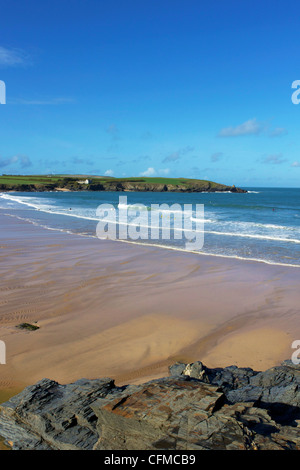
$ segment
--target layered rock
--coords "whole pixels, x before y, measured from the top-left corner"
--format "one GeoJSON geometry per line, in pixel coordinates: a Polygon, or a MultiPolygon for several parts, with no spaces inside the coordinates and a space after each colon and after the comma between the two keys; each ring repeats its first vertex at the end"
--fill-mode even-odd
{"type": "Polygon", "coordinates": [[[232,404],[240,402],[254,402],[257,407],[269,410],[278,423],[287,424],[293,421],[296,425],[300,419],[300,367],[294,364],[290,361],[285,361],[279,366],[275,367],[263,372],[256,372],[249,368],[240,368],[233,366],[222,368],[209,369],[200,362],[189,364],[177,363],[170,367],[170,374],[176,376],[188,376],[212,384],[221,388],[225,395],[227,403],[232,404]]]}
{"type": "Polygon", "coordinates": [[[30,449],[141,450],[182,450],[225,449],[229,450],[268,449],[300,449],[300,369],[289,361],[262,373],[251,369],[234,367],[209,369],[200,362],[191,364],[176,364],[170,367],[170,377],[154,380],[144,384],[117,387],[111,379],[87,380],[83,379],[68,385],[60,385],[56,382],[45,379],[26,389],[18,395],[0,406],[0,433],[14,449],[30,449]]]}
{"type": "Polygon", "coordinates": [[[36,384],[26,388],[19,394],[0,406],[0,434],[13,449],[54,449],[67,450],[92,449],[98,438],[96,427],[96,417],[90,406],[100,397],[105,397],[114,387],[114,382],[110,379],[88,380],[82,379],[72,384],[66,385],[61,385],[54,381],[47,379],[43,379],[36,384]]]}

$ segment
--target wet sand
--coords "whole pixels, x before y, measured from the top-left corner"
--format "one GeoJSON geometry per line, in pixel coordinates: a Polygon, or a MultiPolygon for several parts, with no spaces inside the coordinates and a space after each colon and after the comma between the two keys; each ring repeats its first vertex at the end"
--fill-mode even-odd
{"type": "Polygon", "coordinates": [[[10,394],[45,377],[65,383],[82,378],[111,377],[119,384],[140,382],[167,375],[169,365],[177,361],[202,361],[209,367],[227,366],[233,364],[263,370],[291,357],[291,342],[300,338],[299,306],[300,296],[299,287],[300,269],[179,252],[163,249],[95,239],[48,230],[2,214],[0,216],[0,340],[5,341],[7,349],[6,365],[0,365],[0,391],[10,394]],[[41,328],[31,332],[18,329],[16,325],[24,322],[33,323],[41,328]]]}

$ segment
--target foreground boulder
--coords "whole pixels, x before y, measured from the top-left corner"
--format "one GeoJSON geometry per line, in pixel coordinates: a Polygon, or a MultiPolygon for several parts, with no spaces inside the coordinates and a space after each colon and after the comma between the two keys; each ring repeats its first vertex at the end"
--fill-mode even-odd
{"type": "Polygon", "coordinates": [[[68,385],[60,385],[52,380],[44,379],[33,386],[28,387],[18,395],[0,406],[0,434],[13,449],[110,450],[204,450],[225,449],[229,450],[284,449],[300,449],[300,369],[288,361],[265,372],[256,372],[251,369],[234,367],[209,369],[200,362],[191,364],[174,364],[170,369],[170,377],[154,380],[144,384],[117,387],[111,379],[88,380],[84,379],[68,385]]]}

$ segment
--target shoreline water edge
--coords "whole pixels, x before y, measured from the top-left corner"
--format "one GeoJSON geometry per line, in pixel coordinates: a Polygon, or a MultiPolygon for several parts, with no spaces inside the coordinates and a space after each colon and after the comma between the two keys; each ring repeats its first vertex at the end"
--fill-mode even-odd
{"type": "Polygon", "coordinates": [[[7,344],[7,365],[1,365],[0,389],[24,387],[46,376],[64,383],[83,377],[114,376],[119,383],[138,382],[146,378],[162,376],[170,364],[178,360],[193,361],[201,357],[211,367],[235,365],[260,369],[274,366],[292,355],[291,344],[300,337],[298,317],[300,270],[282,266],[169,250],[147,245],[140,246],[80,236],[53,230],[46,230],[31,223],[4,215],[1,210],[1,266],[2,288],[0,338],[7,344]],[[37,331],[26,331],[15,327],[25,322],[39,326],[37,331]]]}

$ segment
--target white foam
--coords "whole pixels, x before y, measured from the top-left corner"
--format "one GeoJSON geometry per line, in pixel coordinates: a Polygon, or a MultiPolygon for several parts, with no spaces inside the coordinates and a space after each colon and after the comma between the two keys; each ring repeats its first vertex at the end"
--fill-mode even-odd
{"type": "Polygon", "coordinates": [[[236,237],[249,238],[265,240],[269,240],[285,242],[300,243],[300,239],[294,239],[279,237],[275,237],[263,235],[255,234],[244,233],[226,232],[211,231],[205,230],[205,233],[208,233],[216,235],[229,236],[236,237]]]}
{"type": "MultiPolygon", "coordinates": [[[[156,247],[161,249],[165,249],[196,254],[206,256],[211,256],[220,258],[233,259],[245,261],[249,261],[262,263],[270,265],[287,267],[300,268],[300,265],[293,264],[283,263],[272,261],[256,258],[250,258],[233,255],[219,254],[207,252],[190,250],[183,248],[163,245],[151,243],[146,243],[129,240],[114,240],[110,239],[110,241],[113,241],[126,243],[140,245],[148,247],[156,247]]],[[[23,218],[15,215],[9,214],[4,214],[30,223],[48,230],[52,230],[69,234],[91,238],[99,238],[94,235],[88,235],[79,233],[75,233],[64,229],[54,228],[39,224],[29,219],[23,218]]],[[[102,240],[107,240],[107,238],[103,238],[102,240]]]]}
{"type": "MultiPolygon", "coordinates": [[[[174,227],[170,227],[170,230],[179,231],[185,230],[185,232],[201,233],[229,237],[236,237],[254,239],[265,241],[271,241],[300,244],[300,239],[295,237],[295,233],[300,232],[300,228],[273,224],[264,224],[255,222],[229,221],[219,221],[212,219],[198,219],[192,216],[190,220],[196,222],[202,222],[212,224],[220,224],[221,230],[197,230],[174,227]],[[259,228],[263,231],[273,230],[273,233],[249,233],[249,230],[259,228]],[[294,237],[287,237],[288,232],[293,232],[294,237]],[[222,230],[222,228],[227,228],[227,230],[222,230]],[[229,232],[229,228],[234,229],[229,232]]],[[[72,211],[65,209],[59,209],[51,204],[51,199],[44,198],[40,198],[33,196],[24,197],[5,193],[0,194],[0,198],[22,204],[42,212],[99,222],[100,218],[88,214],[76,213],[76,208],[72,211]]],[[[263,262],[270,264],[298,267],[298,265],[276,262],[253,258],[240,257],[235,255],[231,255],[210,253],[202,253],[207,254],[214,256],[233,258],[263,262]]],[[[68,230],[43,226],[45,229],[62,231],[69,233],[75,233],[68,230]]],[[[163,245],[156,246],[182,251],[187,251],[177,247],[176,248],[163,245]]],[[[144,228],[153,228],[160,229],[163,227],[151,227],[151,225],[140,225],[144,228]]],[[[41,224],[25,219],[20,218],[36,225],[41,226],[41,224]]],[[[126,224],[122,223],[122,225],[135,226],[135,223],[129,222],[126,224]]],[[[118,205],[126,207],[139,207],[134,205],[118,205]]],[[[145,244],[130,240],[129,243],[145,244]]],[[[94,213],[94,209],[89,209],[94,213]]],[[[295,217],[299,217],[296,213],[295,217]]]]}
{"type": "Polygon", "coordinates": [[[154,246],[160,248],[177,251],[192,253],[202,256],[210,256],[222,258],[233,259],[239,260],[257,262],[277,266],[291,267],[296,268],[300,268],[300,265],[298,265],[276,262],[255,258],[239,257],[241,256],[231,255],[219,254],[207,252],[202,252],[184,249],[185,248],[173,247],[164,245],[154,244],[149,244],[140,242],[125,240],[112,240],[115,241],[119,241],[119,242],[135,244],[149,247],[150,246],[154,246]]]}

